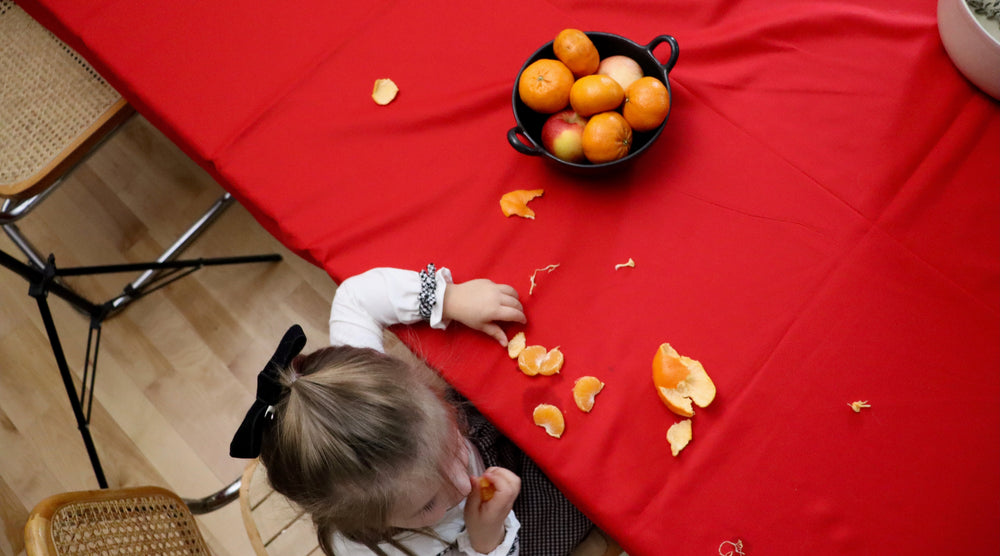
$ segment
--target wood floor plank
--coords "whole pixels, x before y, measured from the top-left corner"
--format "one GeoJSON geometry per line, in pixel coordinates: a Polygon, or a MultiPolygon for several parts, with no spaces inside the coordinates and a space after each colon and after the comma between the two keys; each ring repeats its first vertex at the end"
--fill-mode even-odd
{"type": "MultiPolygon", "coordinates": [[[[246,462],[228,457],[229,439],[253,398],[255,378],[288,325],[301,323],[309,339],[306,350],[326,346],[328,310],[336,286],[325,272],[290,252],[260,227],[246,210],[234,203],[182,257],[231,257],[276,252],[284,256],[281,262],[229,267],[206,267],[130,305],[125,311],[103,323],[91,431],[111,486],[156,484],[189,498],[203,497],[240,476],[246,462]]],[[[148,261],[154,259],[222,194],[222,189],[200,168],[141,117],[136,117],[63,183],[42,205],[17,224],[43,253],[54,252],[58,267],[148,261]]],[[[24,553],[20,533],[29,510],[45,497],[59,492],[97,487],[34,300],[27,295],[28,283],[5,268],[0,271],[0,556],[24,553]]],[[[242,556],[253,553],[236,503],[196,519],[215,555],[242,556]]],[[[48,300],[67,359],[78,386],[86,349],[89,320],[62,300],[50,295],[48,300]]],[[[117,294],[137,273],[66,279],[71,285],[97,302],[117,294]]],[[[22,258],[6,235],[0,237],[0,249],[22,258]]]]}

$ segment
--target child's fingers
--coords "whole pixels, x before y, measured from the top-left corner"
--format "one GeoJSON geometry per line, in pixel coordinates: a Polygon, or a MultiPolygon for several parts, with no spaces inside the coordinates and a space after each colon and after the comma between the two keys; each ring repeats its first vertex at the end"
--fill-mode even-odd
{"type": "Polygon", "coordinates": [[[482,501],[482,490],[481,490],[478,477],[469,477],[470,482],[472,487],[468,496],[467,497],[467,505],[478,506],[482,501]]]}
{"type": "Polygon", "coordinates": [[[508,341],[506,334],[500,326],[492,323],[485,323],[479,330],[498,341],[502,346],[507,347],[508,341]]]}
{"type": "Polygon", "coordinates": [[[493,484],[498,494],[502,493],[516,497],[520,490],[521,484],[521,480],[519,476],[507,469],[500,467],[491,467],[484,472],[484,476],[493,484]]]}
{"type": "Polygon", "coordinates": [[[495,311],[493,320],[508,322],[517,322],[522,323],[526,322],[526,316],[521,308],[502,306],[495,311]]]}
{"type": "Polygon", "coordinates": [[[503,306],[515,308],[523,311],[523,306],[518,297],[510,295],[502,295],[501,297],[500,304],[503,306]]]}
{"type": "Polygon", "coordinates": [[[519,295],[516,289],[512,286],[505,284],[496,284],[501,292],[507,295],[514,297],[515,299],[519,299],[519,295]]]}

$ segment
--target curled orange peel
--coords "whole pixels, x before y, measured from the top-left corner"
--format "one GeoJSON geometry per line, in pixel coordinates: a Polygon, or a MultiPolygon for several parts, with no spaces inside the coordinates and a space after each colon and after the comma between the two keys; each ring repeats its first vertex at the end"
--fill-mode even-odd
{"type": "Polygon", "coordinates": [[[862,408],[869,408],[872,406],[866,401],[860,401],[860,400],[848,404],[855,413],[860,413],[862,408]]]}
{"type": "Polygon", "coordinates": [[[630,257],[627,262],[618,264],[615,265],[615,270],[619,270],[623,268],[634,268],[635,264],[634,260],[630,257]]]}
{"type": "Polygon", "coordinates": [[[544,195],[544,189],[536,189],[534,190],[515,190],[504,194],[500,200],[500,206],[503,213],[506,217],[516,215],[528,219],[535,219],[535,212],[526,205],[535,198],[544,195]]]}
{"type": "Polygon", "coordinates": [[[535,288],[537,284],[535,280],[536,276],[539,272],[546,272],[550,273],[561,265],[557,264],[551,264],[543,268],[535,269],[530,277],[530,282],[529,295],[532,295],[535,288]]]}
{"type": "Polygon", "coordinates": [[[700,362],[679,354],[669,343],[663,343],[658,349],[653,359],[652,368],[653,383],[661,400],[670,410],[679,415],[689,417],[694,415],[693,404],[703,408],[708,406],[714,399],[716,392],[716,387],[706,372],[700,362]]]}

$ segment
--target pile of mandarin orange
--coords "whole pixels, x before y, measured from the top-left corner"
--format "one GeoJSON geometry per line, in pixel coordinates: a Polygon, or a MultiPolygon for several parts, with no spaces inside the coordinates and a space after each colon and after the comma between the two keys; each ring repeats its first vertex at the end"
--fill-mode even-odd
{"type": "Polygon", "coordinates": [[[553,42],[553,50],[557,59],[539,59],[523,70],[518,82],[518,96],[527,107],[541,114],[554,114],[569,107],[586,121],[582,136],[582,149],[586,160],[596,164],[614,161],[627,155],[632,145],[633,131],[649,131],[661,126],[669,111],[669,95],[665,85],[655,77],[644,76],[624,86],[611,76],[598,73],[601,59],[597,48],[584,32],[574,29],[563,29],[553,42]]]}

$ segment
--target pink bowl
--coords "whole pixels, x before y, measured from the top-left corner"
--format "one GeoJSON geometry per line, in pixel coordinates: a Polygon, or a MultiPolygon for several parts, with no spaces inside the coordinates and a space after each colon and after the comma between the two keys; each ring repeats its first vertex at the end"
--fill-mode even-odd
{"type": "MultiPolygon", "coordinates": [[[[939,0],[937,10],[939,32],[945,49],[958,69],[973,83],[993,98],[1000,101],[1000,40],[984,29],[964,0],[939,0]]],[[[983,20],[984,24],[997,25],[997,21],[983,20]]]]}

